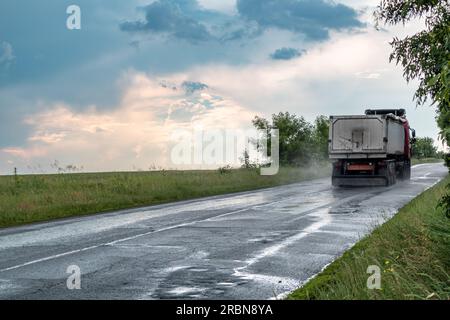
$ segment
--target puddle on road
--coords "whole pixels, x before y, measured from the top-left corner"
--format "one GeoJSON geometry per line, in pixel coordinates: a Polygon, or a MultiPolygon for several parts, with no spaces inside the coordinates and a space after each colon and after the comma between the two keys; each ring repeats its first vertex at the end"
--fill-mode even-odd
{"type": "Polygon", "coordinates": [[[160,282],[158,287],[154,292],[150,294],[150,298],[163,299],[195,299],[211,297],[226,297],[227,290],[232,290],[233,288],[247,283],[248,281],[237,280],[227,272],[214,266],[204,265],[198,265],[194,267],[183,268],[169,274],[160,282]]]}
{"type": "Polygon", "coordinates": [[[330,208],[329,212],[327,213],[334,215],[347,215],[356,214],[360,212],[361,206],[361,201],[357,200],[359,201],[351,201],[340,206],[330,208]]]}

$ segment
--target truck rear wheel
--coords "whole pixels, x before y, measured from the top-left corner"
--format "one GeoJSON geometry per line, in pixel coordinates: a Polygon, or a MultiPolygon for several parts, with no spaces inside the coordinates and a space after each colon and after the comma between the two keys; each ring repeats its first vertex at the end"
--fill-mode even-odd
{"type": "Polygon", "coordinates": [[[404,161],[400,168],[399,173],[399,178],[403,180],[410,180],[411,176],[411,163],[409,160],[405,160],[407,161],[404,161]]]}
{"type": "Polygon", "coordinates": [[[389,166],[389,170],[391,178],[391,185],[397,184],[396,183],[397,178],[396,167],[395,162],[391,162],[389,166]]]}
{"type": "Polygon", "coordinates": [[[383,168],[379,170],[379,174],[385,177],[386,181],[386,186],[390,186],[395,184],[396,182],[396,178],[397,174],[396,173],[396,169],[395,162],[391,161],[387,163],[386,167],[383,168]]]}
{"type": "Polygon", "coordinates": [[[411,178],[411,163],[408,159],[408,161],[405,161],[403,171],[403,179],[406,180],[410,180],[411,178]]]}
{"type": "Polygon", "coordinates": [[[390,180],[392,180],[389,173],[388,167],[384,168],[381,168],[379,171],[379,175],[384,177],[386,181],[385,187],[386,186],[390,186],[392,181],[390,180]]]}
{"type": "Polygon", "coordinates": [[[392,185],[396,184],[397,177],[395,169],[395,166],[394,168],[391,172],[391,183],[392,185]]]}
{"type": "Polygon", "coordinates": [[[332,178],[332,186],[335,187],[339,187],[340,186],[337,182],[335,178],[332,178]]]}

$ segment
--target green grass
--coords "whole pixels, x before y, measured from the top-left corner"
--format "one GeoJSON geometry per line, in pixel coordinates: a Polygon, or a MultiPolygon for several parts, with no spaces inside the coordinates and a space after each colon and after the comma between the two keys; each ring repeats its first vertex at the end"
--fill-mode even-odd
{"type": "Polygon", "coordinates": [[[291,294],[287,299],[311,299],[315,300],[358,299],[450,299],[450,221],[436,205],[444,193],[446,184],[450,183],[450,177],[446,179],[424,193],[400,210],[398,214],[361,241],[304,286],[291,294]],[[382,269],[381,290],[368,290],[366,284],[369,276],[366,272],[369,265],[377,265],[382,269]]]}
{"type": "Polygon", "coordinates": [[[435,158],[424,158],[420,159],[414,158],[412,160],[412,165],[422,164],[427,163],[436,163],[443,162],[443,159],[435,158]]]}
{"type": "Polygon", "coordinates": [[[74,174],[11,176],[0,176],[0,227],[5,227],[60,218],[90,214],[157,204],[169,202],[275,186],[326,176],[330,175],[330,168],[328,164],[323,164],[307,168],[280,168],[279,174],[275,176],[261,176],[257,169],[248,169],[217,171],[171,171],[149,172],[74,174]]]}

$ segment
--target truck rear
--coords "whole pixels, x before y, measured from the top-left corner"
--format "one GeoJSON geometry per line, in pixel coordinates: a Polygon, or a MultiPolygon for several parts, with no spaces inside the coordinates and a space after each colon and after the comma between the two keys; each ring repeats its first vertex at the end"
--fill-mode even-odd
{"type": "Polygon", "coordinates": [[[396,183],[397,178],[404,179],[410,179],[411,171],[411,147],[410,128],[403,109],[385,109],[381,110],[367,110],[365,115],[339,116],[330,116],[329,156],[333,163],[332,185],[337,186],[388,186],[396,183]]]}

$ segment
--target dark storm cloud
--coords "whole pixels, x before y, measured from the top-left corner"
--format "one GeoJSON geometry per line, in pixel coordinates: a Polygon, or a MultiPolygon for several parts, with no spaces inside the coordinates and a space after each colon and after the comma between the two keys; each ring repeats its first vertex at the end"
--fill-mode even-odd
{"type": "Polygon", "coordinates": [[[186,92],[186,93],[191,94],[197,91],[201,91],[207,89],[208,87],[206,84],[199,82],[186,81],[182,83],[182,86],[186,92]]]}
{"type": "Polygon", "coordinates": [[[279,48],[281,49],[277,49],[274,53],[271,54],[271,58],[275,60],[290,60],[300,56],[306,51],[300,51],[294,48],[279,48]]]}
{"type": "Polygon", "coordinates": [[[358,15],[356,11],[350,7],[324,0],[237,0],[237,7],[241,16],[249,20],[257,22],[261,27],[268,28],[278,28],[304,34],[311,40],[323,40],[329,38],[329,30],[335,30],[348,29],[362,27],[363,25],[358,19],[358,15]]]}
{"type": "Polygon", "coordinates": [[[207,11],[200,8],[195,0],[159,0],[143,8],[145,15],[145,20],[141,21],[128,21],[120,24],[120,30],[130,32],[148,32],[163,33],[173,35],[174,37],[194,42],[205,41],[213,38],[205,25],[197,20],[201,15],[208,15],[207,11]]]}
{"type": "Polygon", "coordinates": [[[238,15],[228,15],[202,8],[196,0],[158,0],[142,8],[145,15],[144,20],[132,21],[127,21],[120,24],[120,30],[128,32],[146,32],[169,35],[181,39],[196,43],[211,40],[235,40],[248,39],[260,35],[265,28],[276,28],[306,35],[309,40],[321,40],[328,39],[330,30],[337,30],[357,28],[364,26],[358,19],[358,13],[350,7],[325,0],[237,0],[238,15]]]}

